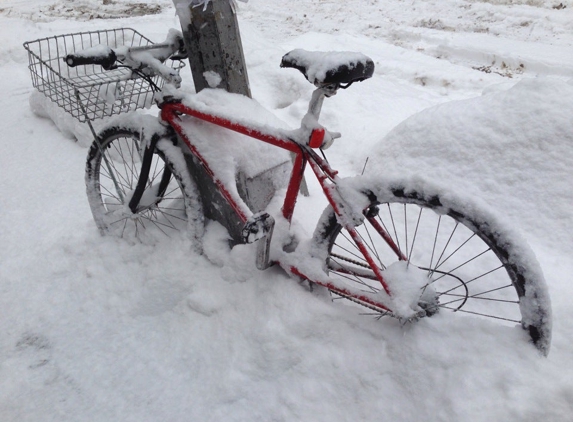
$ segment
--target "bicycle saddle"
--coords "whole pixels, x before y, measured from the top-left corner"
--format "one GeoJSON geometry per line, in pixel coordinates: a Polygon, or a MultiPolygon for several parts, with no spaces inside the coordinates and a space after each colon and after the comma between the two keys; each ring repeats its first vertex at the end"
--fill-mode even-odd
{"type": "Polygon", "coordinates": [[[280,67],[294,68],[299,70],[306,78],[310,82],[319,87],[334,84],[340,85],[344,88],[355,82],[362,81],[371,77],[375,67],[373,61],[368,57],[361,53],[349,52],[322,52],[308,51],[301,49],[296,49],[283,56],[280,67]]]}

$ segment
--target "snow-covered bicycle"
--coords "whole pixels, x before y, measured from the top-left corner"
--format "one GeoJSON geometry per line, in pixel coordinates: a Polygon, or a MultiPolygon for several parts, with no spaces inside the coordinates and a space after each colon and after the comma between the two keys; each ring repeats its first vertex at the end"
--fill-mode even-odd
{"type": "Polygon", "coordinates": [[[80,88],[72,90],[84,115],[119,106],[119,113],[131,109],[132,96],[125,102],[125,88],[145,81],[154,92],[160,112],[158,117],[138,112],[118,115],[95,137],[87,158],[86,177],[88,199],[97,226],[102,233],[141,237],[150,231],[166,234],[188,232],[200,251],[206,218],[217,221],[227,229],[231,245],[257,242],[256,266],[262,270],[276,264],[294,278],[327,288],[334,297],[365,308],[368,315],[396,317],[409,322],[447,310],[512,325],[520,324],[541,353],[548,354],[551,336],[551,308],[543,274],[525,240],[502,224],[493,214],[470,200],[418,178],[388,179],[357,176],[343,179],[329,164],[323,152],[341,135],[327,131],[319,122],[323,101],[355,83],[372,77],[374,62],[362,53],[325,53],[294,50],[284,56],[280,66],[297,69],[316,87],[307,112],[297,130],[284,129],[271,114],[250,98],[210,88],[193,95],[178,89],[181,80],[176,69],[163,63],[169,57],[181,55],[183,38],[174,30],[164,44],[128,48],[117,42],[66,52],[64,59],[69,66],[104,67],[95,84],[98,98],[83,107],[80,88]],[[328,203],[310,239],[301,238],[292,220],[306,166],[312,170],[328,203]],[[253,175],[247,169],[255,163],[266,171],[253,175]],[[295,159],[283,161],[280,151],[289,152],[295,159]]]}

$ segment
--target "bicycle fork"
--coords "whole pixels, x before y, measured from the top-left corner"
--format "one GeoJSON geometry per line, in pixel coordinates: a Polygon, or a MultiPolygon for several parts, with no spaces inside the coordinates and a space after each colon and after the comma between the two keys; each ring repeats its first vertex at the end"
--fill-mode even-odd
{"type": "Polygon", "coordinates": [[[153,159],[154,152],[160,137],[156,135],[154,135],[146,147],[143,154],[142,160],[142,164],[137,184],[128,205],[132,213],[135,214],[145,208],[149,208],[160,202],[164,195],[172,175],[170,168],[166,164],[159,184],[154,187],[153,198],[149,198],[142,206],[141,202],[142,198],[149,181],[149,176],[153,159]]]}

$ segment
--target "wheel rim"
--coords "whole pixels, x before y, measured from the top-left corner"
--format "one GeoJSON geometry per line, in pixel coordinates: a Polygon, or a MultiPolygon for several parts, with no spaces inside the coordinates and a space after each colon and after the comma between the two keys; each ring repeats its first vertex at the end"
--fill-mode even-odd
{"type": "MultiPolygon", "coordinates": [[[[385,270],[400,259],[374,228],[378,223],[392,239],[411,265],[425,272],[428,286],[421,290],[422,299],[418,304],[427,309],[427,314],[434,314],[436,306],[441,310],[476,316],[496,320],[506,324],[514,325],[522,322],[519,300],[523,287],[515,284],[507,267],[499,257],[501,251],[494,251],[487,242],[459,221],[448,215],[439,215],[430,208],[410,203],[391,203],[378,206],[375,213],[369,210],[369,214],[377,214],[356,229],[380,269],[385,270]]],[[[372,274],[363,274],[369,266],[346,232],[339,227],[331,240],[329,257],[327,264],[330,276],[342,283],[349,284],[371,293],[380,292],[380,284],[372,274]]],[[[377,316],[393,315],[384,310],[374,310],[377,316]]]]}
{"type": "Polygon", "coordinates": [[[132,213],[127,205],[135,189],[139,175],[141,166],[142,151],[140,140],[136,134],[117,134],[108,141],[103,147],[105,159],[99,153],[96,167],[96,190],[100,199],[100,205],[103,215],[104,230],[115,233],[123,237],[135,237],[141,240],[145,237],[154,236],[166,236],[170,237],[184,229],[187,222],[185,199],[180,181],[173,174],[170,164],[166,162],[162,154],[154,153],[148,182],[136,213],[132,213]],[[164,195],[157,195],[165,186],[164,195]]]}

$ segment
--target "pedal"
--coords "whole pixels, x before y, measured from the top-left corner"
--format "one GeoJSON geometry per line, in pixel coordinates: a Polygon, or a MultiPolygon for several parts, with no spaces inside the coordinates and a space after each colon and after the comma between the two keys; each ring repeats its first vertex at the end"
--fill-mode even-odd
{"type": "Polygon", "coordinates": [[[259,270],[265,270],[271,266],[270,257],[270,245],[275,222],[273,217],[266,213],[259,213],[254,215],[246,222],[242,232],[243,240],[247,243],[252,243],[261,239],[257,246],[257,250],[256,265],[259,270]]]}
{"type": "Polygon", "coordinates": [[[244,226],[242,230],[242,235],[244,243],[253,243],[261,239],[271,232],[274,226],[274,219],[269,214],[265,212],[266,213],[259,213],[255,214],[248,219],[244,226]]]}

